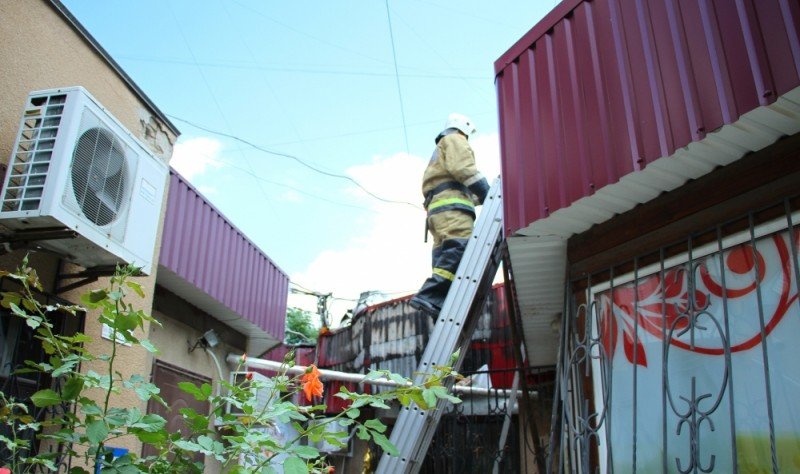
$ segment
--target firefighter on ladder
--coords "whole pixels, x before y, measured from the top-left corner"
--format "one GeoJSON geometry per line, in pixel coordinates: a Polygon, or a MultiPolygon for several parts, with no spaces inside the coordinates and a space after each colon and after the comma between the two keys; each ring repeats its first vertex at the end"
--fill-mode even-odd
{"type": "Polygon", "coordinates": [[[475,205],[483,203],[489,190],[487,179],[477,170],[473,151],[467,140],[476,130],[471,120],[464,115],[453,113],[448,116],[444,129],[435,139],[436,147],[423,176],[422,191],[425,199],[424,206],[427,212],[425,238],[429,230],[433,237],[432,264],[432,274],[424,283],[418,292],[410,301],[411,306],[435,316],[439,314],[473,229],[475,218],[475,205]]]}

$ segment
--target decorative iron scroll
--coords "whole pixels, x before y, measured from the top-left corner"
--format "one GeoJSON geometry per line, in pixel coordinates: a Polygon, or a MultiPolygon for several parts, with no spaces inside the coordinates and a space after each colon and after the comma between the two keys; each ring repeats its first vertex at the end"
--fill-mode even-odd
{"type": "Polygon", "coordinates": [[[562,428],[560,445],[549,454],[551,461],[557,454],[560,472],[615,472],[669,472],[694,473],[792,470],[800,444],[800,423],[793,404],[800,396],[796,381],[800,374],[797,363],[800,347],[796,342],[800,329],[800,302],[798,298],[798,244],[800,233],[797,229],[757,235],[753,223],[733,246],[725,245],[719,228],[711,248],[694,249],[689,238],[683,263],[676,257],[666,259],[663,250],[657,262],[641,269],[636,258],[627,277],[607,273],[601,285],[589,279],[579,285],[587,291],[571,292],[562,321],[562,338],[559,353],[559,403],[553,407],[562,428]]]}

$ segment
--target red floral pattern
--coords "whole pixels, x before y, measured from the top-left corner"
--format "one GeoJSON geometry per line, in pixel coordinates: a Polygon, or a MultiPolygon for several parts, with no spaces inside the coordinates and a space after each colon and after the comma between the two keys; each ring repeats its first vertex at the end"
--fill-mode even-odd
{"type": "MultiPolygon", "coordinates": [[[[662,282],[660,273],[627,285],[606,290],[598,295],[599,315],[599,336],[609,358],[613,358],[621,331],[625,358],[632,364],[647,367],[647,354],[642,343],[643,331],[661,341],[670,333],[669,344],[682,349],[708,355],[723,355],[725,348],[689,344],[680,338],[680,333],[690,325],[687,313],[700,311],[707,307],[719,308],[725,298],[729,302],[741,299],[750,299],[754,308],[759,287],[768,275],[773,275],[780,280],[777,304],[770,314],[764,314],[765,325],[763,335],[770,335],[799,295],[791,293],[793,272],[787,232],[760,241],[756,250],[750,244],[743,244],[724,252],[723,264],[727,282],[717,281],[709,267],[714,268],[719,265],[719,254],[714,254],[694,263],[697,277],[693,303],[689,301],[688,265],[683,265],[665,270],[662,282]],[[763,257],[767,250],[776,256],[771,258],[763,257]],[[635,336],[637,325],[640,332],[635,336]]],[[[745,351],[759,344],[763,337],[759,326],[752,336],[731,342],[731,352],[745,351]]]]}

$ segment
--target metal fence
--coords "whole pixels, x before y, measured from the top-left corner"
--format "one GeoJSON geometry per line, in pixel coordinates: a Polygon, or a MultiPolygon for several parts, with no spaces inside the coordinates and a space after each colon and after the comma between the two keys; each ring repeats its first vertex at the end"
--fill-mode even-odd
{"type": "Polygon", "coordinates": [[[563,317],[552,431],[548,465],[553,472],[678,472],[682,473],[795,472],[800,471],[800,364],[796,363],[800,354],[800,301],[798,297],[798,213],[794,201],[786,200],[775,206],[760,210],[686,236],[682,241],[650,251],[568,284],[569,299],[563,317]]]}

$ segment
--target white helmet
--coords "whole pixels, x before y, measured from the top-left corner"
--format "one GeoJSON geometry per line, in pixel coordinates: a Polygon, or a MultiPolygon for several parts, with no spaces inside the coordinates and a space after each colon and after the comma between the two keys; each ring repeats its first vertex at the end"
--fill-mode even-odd
{"type": "Polygon", "coordinates": [[[476,132],[476,128],[470,119],[466,116],[461,114],[455,113],[451,113],[446,120],[444,130],[452,129],[452,128],[456,129],[469,136],[476,132]]]}

